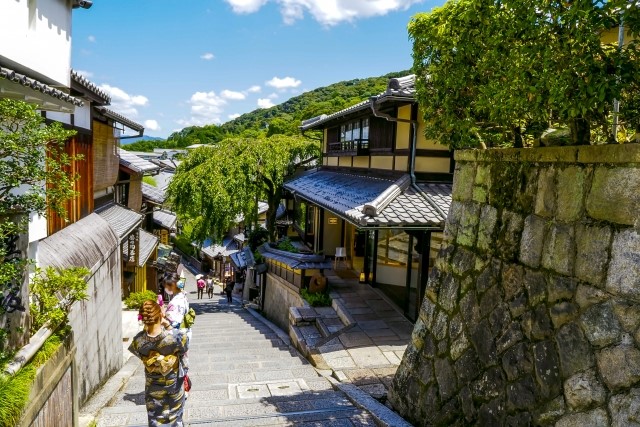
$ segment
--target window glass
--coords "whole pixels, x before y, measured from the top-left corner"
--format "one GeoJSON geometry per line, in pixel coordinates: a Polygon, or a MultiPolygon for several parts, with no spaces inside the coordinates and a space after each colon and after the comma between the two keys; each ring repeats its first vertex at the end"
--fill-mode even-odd
{"type": "Polygon", "coordinates": [[[355,122],[353,123],[353,127],[352,136],[353,140],[359,140],[360,138],[360,124],[359,122],[355,122]]]}
{"type": "Polygon", "coordinates": [[[340,142],[342,142],[346,141],[346,127],[347,126],[343,125],[340,128],[340,142]]]}
{"type": "Polygon", "coordinates": [[[352,141],[353,139],[353,123],[349,123],[346,125],[345,140],[346,141],[352,141]]]}
{"type": "Polygon", "coordinates": [[[369,136],[369,119],[364,119],[362,122],[362,134],[361,138],[364,140],[368,140],[369,136]]]}

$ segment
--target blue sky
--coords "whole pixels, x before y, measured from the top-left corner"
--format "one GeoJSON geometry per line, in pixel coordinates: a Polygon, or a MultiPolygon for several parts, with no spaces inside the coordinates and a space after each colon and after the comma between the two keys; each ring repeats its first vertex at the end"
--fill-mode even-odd
{"type": "Polygon", "coordinates": [[[92,9],[74,9],[72,36],[72,67],[112,95],[112,109],[145,126],[145,135],[165,137],[185,126],[223,123],[241,114],[280,103],[303,92],[344,80],[375,76],[411,68],[411,47],[406,28],[413,14],[428,11],[445,0],[196,0],[95,0],[92,9]]]}

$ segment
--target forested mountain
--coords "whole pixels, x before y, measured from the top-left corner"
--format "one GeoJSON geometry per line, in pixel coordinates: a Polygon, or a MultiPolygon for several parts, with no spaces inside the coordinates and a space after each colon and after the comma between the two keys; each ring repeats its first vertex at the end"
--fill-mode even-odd
{"type": "Polygon", "coordinates": [[[324,87],[318,88],[289,99],[281,104],[265,109],[257,109],[221,125],[192,126],[173,133],[164,141],[140,141],[122,147],[131,151],[151,151],[155,148],[183,148],[193,144],[207,144],[217,142],[228,136],[245,135],[266,135],[281,134],[292,135],[298,133],[298,127],[301,121],[313,117],[338,111],[360,102],[372,95],[376,95],[384,91],[390,78],[407,75],[411,71],[401,71],[387,74],[383,76],[344,81],[324,87]]]}

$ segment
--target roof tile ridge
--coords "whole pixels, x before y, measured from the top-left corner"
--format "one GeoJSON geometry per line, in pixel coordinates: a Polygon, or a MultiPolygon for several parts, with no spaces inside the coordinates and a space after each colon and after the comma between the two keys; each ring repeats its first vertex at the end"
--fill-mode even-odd
{"type": "Polygon", "coordinates": [[[411,183],[411,179],[409,175],[404,175],[394,182],[384,191],[373,200],[363,205],[361,212],[365,215],[373,216],[374,217],[380,214],[386,207],[409,187],[411,183]]]}

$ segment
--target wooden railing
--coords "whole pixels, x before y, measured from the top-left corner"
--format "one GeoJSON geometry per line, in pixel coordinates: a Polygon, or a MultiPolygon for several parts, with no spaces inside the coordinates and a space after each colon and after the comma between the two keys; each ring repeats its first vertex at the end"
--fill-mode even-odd
{"type": "Polygon", "coordinates": [[[354,155],[365,155],[369,153],[369,139],[356,139],[358,140],[336,142],[332,142],[328,144],[328,152],[333,154],[354,155]]]}

